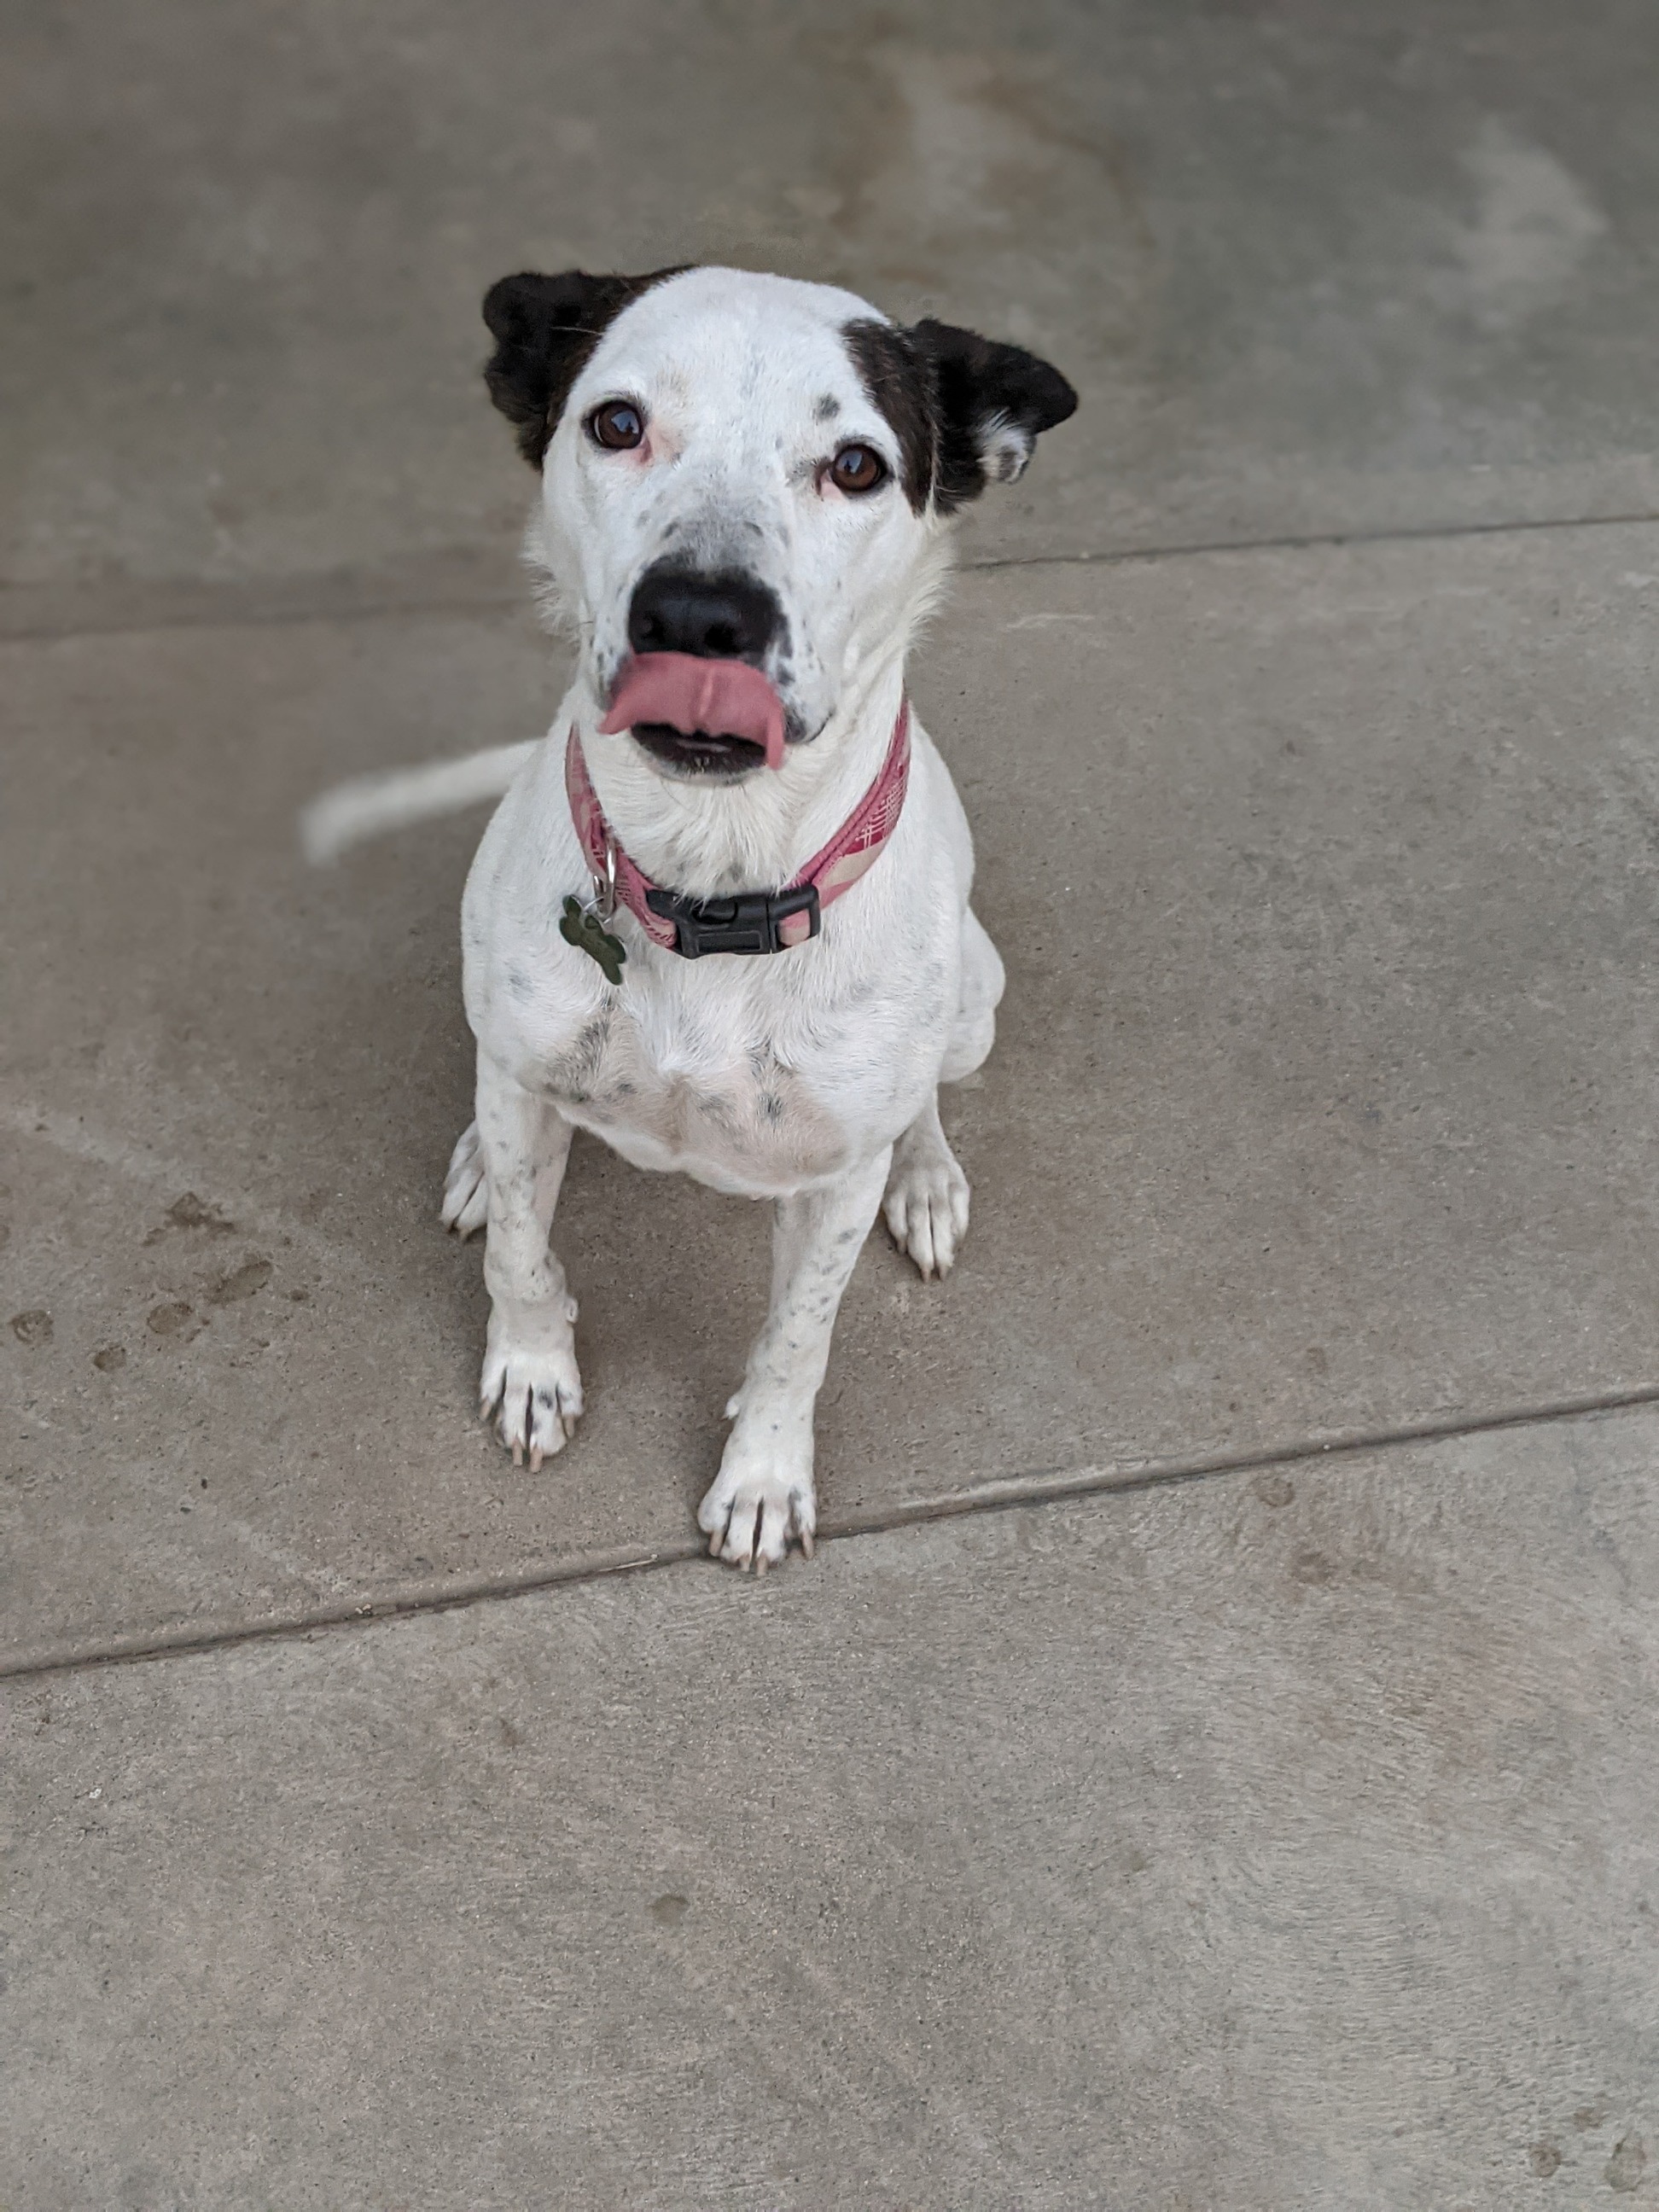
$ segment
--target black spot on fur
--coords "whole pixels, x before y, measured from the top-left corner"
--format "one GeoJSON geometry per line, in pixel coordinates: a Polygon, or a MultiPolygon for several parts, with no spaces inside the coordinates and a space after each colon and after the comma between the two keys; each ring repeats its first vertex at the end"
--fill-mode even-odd
{"type": "Polygon", "coordinates": [[[928,367],[902,327],[866,319],[849,322],[842,334],[869,398],[893,430],[901,456],[901,483],[913,510],[920,514],[926,507],[933,487],[937,434],[932,380],[928,367]]]}
{"type": "Polygon", "coordinates": [[[607,1004],[582,1030],[564,1054],[549,1069],[550,1084],[555,1093],[579,1104],[587,1103],[604,1063],[615,1012],[614,1004],[607,1004]]]}
{"type": "Polygon", "coordinates": [[[1022,349],[983,337],[972,331],[927,319],[908,328],[861,319],[845,326],[846,343],[871,399],[890,424],[900,447],[902,483],[914,510],[921,513],[931,497],[941,513],[949,514],[980,494],[988,479],[986,460],[999,434],[1011,431],[1029,441],[1071,416],[1078,397],[1066,379],[1054,368],[1022,349]]]}
{"type": "Polygon", "coordinates": [[[656,284],[682,272],[684,265],[635,276],[568,271],[551,276],[529,271],[500,279],[486,294],[483,316],[497,345],[483,373],[493,404],[517,427],[519,449],[538,471],[573,383],[611,323],[622,310],[656,284]]]}
{"type": "Polygon", "coordinates": [[[840,412],[840,401],[832,394],[821,396],[816,404],[814,410],[815,419],[820,422],[826,422],[835,419],[840,412]]]}

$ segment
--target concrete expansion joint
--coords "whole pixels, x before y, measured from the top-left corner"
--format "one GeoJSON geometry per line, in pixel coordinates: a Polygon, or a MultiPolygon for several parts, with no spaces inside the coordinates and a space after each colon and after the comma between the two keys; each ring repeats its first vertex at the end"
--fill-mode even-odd
{"type": "MultiPolygon", "coordinates": [[[[1030,1473],[864,1515],[826,1516],[817,1525],[818,1544],[851,1540],[968,1516],[1059,1504],[1090,1497],[1133,1496],[1151,1490],[1263,1472],[1327,1458],[1345,1458],[1531,1427],[1577,1421],[1659,1405],[1658,1384],[1490,1413],[1299,1440],[1251,1451],[1030,1473]]],[[[426,1583],[264,1620],[118,1636],[102,1644],[51,1648],[0,1660],[0,1681],[195,1656],[247,1644],[284,1640],[519,1599],[562,1588],[675,1567],[710,1565],[702,1540],[690,1539],[646,1553],[579,1559],[554,1568],[481,1578],[471,1583],[426,1583]]]]}
{"type": "Polygon", "coordinates": [[[1101,551],[992,556],[960,562],[960,572],[992,572],[1005,569],[1125,565],[1170,562],[1224,554],[1288,551],[1428,542],[1438,543],[1650,525],[1659,521],[1659,510],[1592,515],[1526,517],[1456,523],[1340,529],[1244,538],[1200,539],[1101,551]]]}
{"type": "MultiPolygon", "coordinates": [[[[227,584],[190,579],[124,588],[143,601],[142,607],[99,615],[97,586],[76,594],[80,611],[75,617],[30,617],[27,602],[59,596],[58,586],[0,586],[0,644],[40,641],[83,635],[140,635],[154,631],[352,623],[415,616],[462,617],[515,611],[526,605],[526,592],[517,581],[468,593],[422,593],[376,586],[372,571],[355,580],[332,575],[273,578],[264,584],[227,584]],[[7,606],[14,592],[27,604],[7,606]]],[[[1164,563],[1224,554],[1268,553],[1414,543],[1440,543],[1659,524],[1659,510],[1585,515],[1552,516],[1176,541],[1082,551],[964,557],[957,565],[960,574],[1164,563]]]]}

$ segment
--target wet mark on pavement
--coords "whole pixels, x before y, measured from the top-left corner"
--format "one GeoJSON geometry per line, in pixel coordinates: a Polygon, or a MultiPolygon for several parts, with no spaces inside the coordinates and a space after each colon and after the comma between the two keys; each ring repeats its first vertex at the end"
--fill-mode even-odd
{"type": "Polygon", "coordinates": [[[175,1338],[194,1331],[200,1325],[192,1308],[181,1302],[167,1302],[154,1307],[147,1316],[147,1327],[152,1334],[162,1338],[175,1338]]]}
{"type": "Polygon", "coordinates": [[[1639,2136],[1629,2134],[1620,2141],[1604,2170],[1604,2178],[1612,2191],[1632,2193],[1638,2187],[1646,2163],[1645,2145],[1639,2136]]]}
{"type": "Polygon", "coordinates": [[[215,1206],[201,1199],[196,1193],[188,1190],[166,1209],[161,1223],[151,1230],[142,1241],[146,1247],[152,1246],[172,1233],[203,1229],[216,1234],[234,1234],[236,1224],[215,1206]]]}
{"type": "Polygon", "coordinates": [[[268,1283],[273,1272],[271,1261],[260,1255],[252,1255],[239,1267],[220,1279],[209,1292],[210,1303],[219,1305],[234,1304],[252,1297],[268,1283]]]}

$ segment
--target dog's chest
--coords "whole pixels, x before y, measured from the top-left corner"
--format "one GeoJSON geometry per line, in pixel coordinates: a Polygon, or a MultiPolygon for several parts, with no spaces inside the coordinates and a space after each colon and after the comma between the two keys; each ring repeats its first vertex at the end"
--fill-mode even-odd
{"type": "Polygon", "coordinates": [[[765,1021],[744,1020],[741,1010],[629,1003],[626,991],[592,1013],[571,1038],[547,1044],[538,1056],[540,1086],[568,1118],[593,1130],[640,1167],[684,1170],[724,1190],[757,1194],[787,1189],[843,1170],[856,1149],[847,1118],[836,1109],[829,1056],[801,1055],[765,1021]]]}

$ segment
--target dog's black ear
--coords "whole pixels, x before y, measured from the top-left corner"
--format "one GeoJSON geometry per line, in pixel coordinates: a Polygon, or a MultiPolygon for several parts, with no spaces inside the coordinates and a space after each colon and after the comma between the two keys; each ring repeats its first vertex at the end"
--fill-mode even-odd
{"type": "Polygon", "coordinates": [[[556,275],[526,272],[502,278],[491,286],[483,303],[483,319],[497,346],[484,371],[490,398],[498,410],[516,425],[520,451],[538,471],[572,385],[606,329],[621,311],[652,287],[682,270],[672,267],[638,276],[568,271],[556,275]]]}
{"type": "Polygon", "coordinates": [[[1037,435],[1069,418],[1077,406],[1077,394],[1066,379],[1051,365],[1018,347],[985,338],[977,333],[928,319],[910,326],[907,335],[916,353],[929,366],[936,427],[933,494],[939,510],[949,513],[980,494],[988,480],[1010,482],[1018,477],[1030,458],[1037,435]]]}

